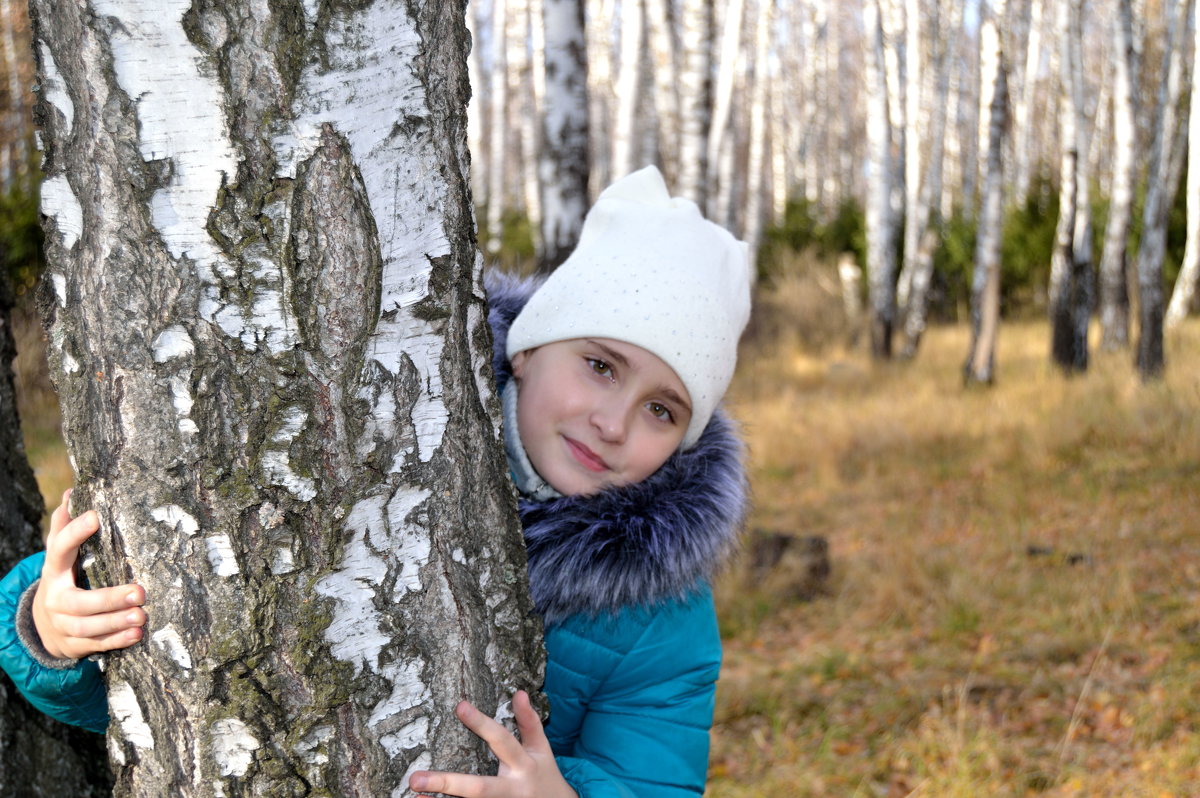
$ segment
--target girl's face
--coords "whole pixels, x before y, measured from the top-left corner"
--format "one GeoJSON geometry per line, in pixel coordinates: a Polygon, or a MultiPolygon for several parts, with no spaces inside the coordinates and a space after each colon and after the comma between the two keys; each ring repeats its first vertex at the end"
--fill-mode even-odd
{"type": "Polygon", "coordinates": [[[551,486],[564,495],[589,495],[608,487],[640,482],[658,470],[680,445],[691,418],[689,393],[673,370],[657,356],[640,347],[611,339],[595,338],[556,342],[518,353],[512,360],[513,374],[520,384],[517,413],[521,441],[534,468],[551,486]]]}

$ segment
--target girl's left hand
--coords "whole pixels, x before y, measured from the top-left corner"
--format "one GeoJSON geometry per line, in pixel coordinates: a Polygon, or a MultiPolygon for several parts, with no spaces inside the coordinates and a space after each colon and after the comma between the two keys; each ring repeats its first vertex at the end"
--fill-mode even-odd
{"type": "Polygon", "coordinates": [[[468,798],[578,798],[577,794],[562,777],[536,711],[532,707],[528,694],[519,690],[513,697],[513,707],[521,737],[520,741],[500,724],[465,701],[458,703],[455,714],[469,729],[486,742],[500,763],[498,776],[490,777],[443,772],[418,771],[410,776],[409,787],[414,790],[468,798]]]}

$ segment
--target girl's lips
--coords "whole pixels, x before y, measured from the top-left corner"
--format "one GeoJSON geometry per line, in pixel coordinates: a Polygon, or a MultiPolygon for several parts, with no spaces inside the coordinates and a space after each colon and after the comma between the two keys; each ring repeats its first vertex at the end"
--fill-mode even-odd
{"type": "Polygon", "coordinates": [[[585,445],[571,438],[565,438],[565,441],[571,453],[578,462],[589,470],[597,473],[608,471],[609,467],[605,461],[597,455],[585,445]]]}

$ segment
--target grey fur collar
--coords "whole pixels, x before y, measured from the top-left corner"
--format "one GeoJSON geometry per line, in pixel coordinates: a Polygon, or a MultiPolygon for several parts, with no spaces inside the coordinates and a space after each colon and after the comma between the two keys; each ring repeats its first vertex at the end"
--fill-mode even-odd
{"type": "MultiPolygon", "coordinates": [[[[597,614],[684,597],[713,577],[735,548],[747,501],[747,487],[741,461],[742,447],[732,424],[719,409],[693,448],[674,454],[660,470],[641,483],[610,489],[591,496],[569,496],[541,501],[521,497],[519,507],[528,552],[530,583],[535,606],[549,625],[577,613],[597,614]]],[[[489,318],[495,338],[493,364],[501,391],[512,375],[505,351],[508,327],[539,283],[493,271],[484,278],[489,296],[489,318]]]]}

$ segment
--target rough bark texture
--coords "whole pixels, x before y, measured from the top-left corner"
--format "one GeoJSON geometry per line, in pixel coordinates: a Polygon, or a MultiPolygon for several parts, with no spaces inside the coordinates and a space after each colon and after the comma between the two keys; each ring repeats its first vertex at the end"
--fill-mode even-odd
{"type": "Polygon", "coordinates": [[[478,771],[487,759],[483,746],[453,718],[452,707],[464,696],[501,718],[513,689],[538,686],[542,657],[525,581],[523,548],[498,437],[498,407],[490,382],[490,342],[474,244],[465,142],[467,39],[460,5],[378,2],[299,4],[173,0],[76,5],[34,0],[43,86],[40,116],[46,142],[48,289],[41,298],[68,446],[79,480],[75,509],[94,505],[103,519],[89,576],[95,585],[137,580],[148,590],[146,643],[108,658],[109,748],[119,795],[403,795],[408,772],[419,766],[478,771]]]}
{"type": "MultiPolygon", "coordinates": [[[[0,674],[0,798],[74,796],[98,796],[108,794],[111,783],[101,736],[58,723],[27,704],[6,675],[0,674]]],[[[6,573],[21,559],[42,548],[39,522],[45,510],[36,480],[26,458],[17,411],[12,364],[16,352],[10,322],[12,296],[5,275],[0,275],[0,574],[6,573]]]]}

